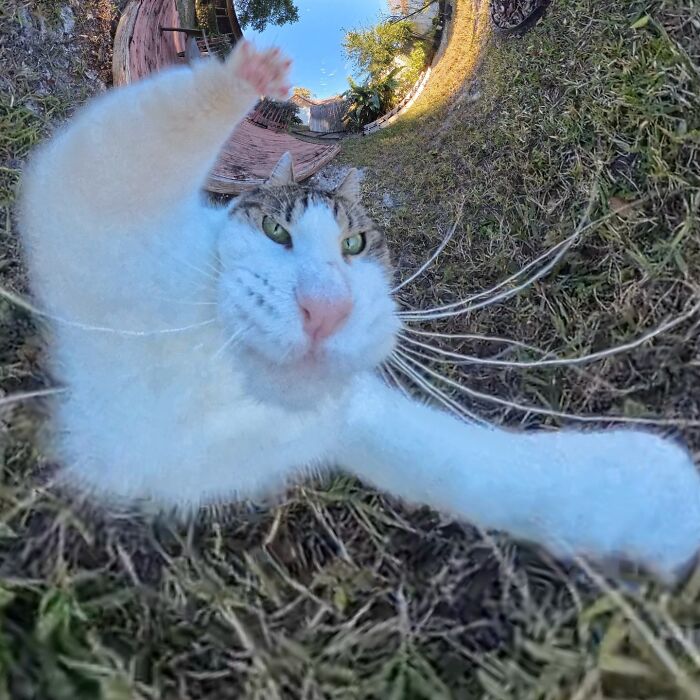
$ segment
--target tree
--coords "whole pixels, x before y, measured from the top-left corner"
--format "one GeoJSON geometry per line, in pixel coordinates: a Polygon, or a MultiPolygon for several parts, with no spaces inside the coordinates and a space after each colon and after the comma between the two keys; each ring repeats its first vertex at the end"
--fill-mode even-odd
{"type": "Polygon", "coordinates": [[[313,99],[313,94],[311,90],[305,87],[295,86],[292,91],[293,96],[297,96],[309,100],[313,99]]]}
{"type": "Polygon", "coordinates": [[[378,80],[384,74],[393,67],[394,61],[397,56],[410,51],[410,46],[414,37],[411,23],[407,21],[392,22],[385,22],[364,30],[352,30],[346,33],[343,43],[343,48],[346,56],[352,63],[358,72],[366,74],[370,80],[378,80]]]}
{"type": "Polygon", "coordinates": [[[227,28],[222,28],[220,14],[217,19],[217,9],[221,10],[225,6],[231,33],[236,40],[243,38],[243,28],[248,26],[257,31],[263,31],[268,24],[279,26],[288,23],[298,21],[299,17],[297,8],[292,0],[235,0],[231,3],[224,0],[195,0],[195,14],[198,26],[211,34],[229,33],[227,28]]]}
{"type": "Polygon", "coordinates": [[[197,26],[212,35],[218,34],[219,30],[217,24],[216,12],[213,3],[206,0],[195,0],[195,14],[197,22],[197,26]]]}
{"type": "Polygon", "coordinates": [[[297,22],[299,18],[298,9],[292,0],[235,0],[236,13],[242,29],[248,27],[259,32],[264,30],[268,24],[277,26],[297,22]]]}
{"type": "Polygon", "coordinates": [[[352,78],[348,78],[350,87],[344,94],[345,99],[350,103],[343,119],[346,128],[357,132],[366,124],[372,122],[388,110],[396,90],[397,85],[395,77],[401,68],[396,67],[380,79],[359,85],[354,82],[352,78]]]}
{"type": "Polygon", "coordinates": [[[397,77],[397,94],[404,94],[410,90],[416,82],[425,68],[427,61],[427,54],[424,42],[418,40],[411,49],[409,54],[400,58],[398,64],[403,67],[397,77]]]}

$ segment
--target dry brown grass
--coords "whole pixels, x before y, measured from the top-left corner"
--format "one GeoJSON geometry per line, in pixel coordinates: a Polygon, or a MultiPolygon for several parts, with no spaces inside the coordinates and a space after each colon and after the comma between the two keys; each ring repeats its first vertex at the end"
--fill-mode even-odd
{"type": "MultiPolygon", "coordinates": [[[[565,567],[503,538],[489,538],[428,511],[406,509],[344,478],[295,490],[276,508],[211,514],[187,526],[137,517],[122,519],[84,509],[41,485],[48,470],[36,445],[39,410],[20,404],[0,414],[0,698],[131,700],[135,698],[500,698],[504,699],[697,698],[700,573],[673,595],[641,576],[637,588],[617,592],[584,568],[565,567]]],[[[474,82],[463,83],[477,66],[484,19],[469,0],[459,0],[452,43],[416,108],[392,129],[346,145],[344,158],[368,168],[367,198],[375,214],[386,226],[402,274],[416,267],[466,202],[459,233],[429,273],[405,289],[405,303],[423,308],[493,284],[573,230],[597,187],[593,220],[638,197],[645,201],[591,230],[557,270],[515,299],[447,325],[453,330],[504,335],[565,353],[586,352],[633,336],[685,307],[698,280],[698,167],[700,19],[696,0],[620,4],[609,0],[557,0],[544,24],[522,40],[492,44],[474,82]],[[653,19],[644,28],[629,28],[648,11],[653,19]],[[384,206],[383,193],[392,193],[396,206],[384,206]]],[[[697,321],[690,321],[632,353],[593,365],[584,374],[554,368],[525,370],[470,368],[470,384],[485,391],[571,411],[699,416],[697,321]]],[[[65,53],[55,35],[43,35],[43,45],[54,63],[29,58],[15,5],[0,3],[2,21],[19,37],[2,55],[14,100],[2,105],[3,217],[0,257],[4,286],[25,290],[10,214],[12,189],[27,150],[84,97],[79,91],[62,93],[60,79],[51,95],[42,94],[42,76],[62,69],[80,85],[80,51],[65,53]]],[[[0,301],[0,381],[7,392],[42,385],[37,334],[28,315],[0,301]]],[[[485,404],[475,407],[493,420],[515,424],[558,423],[485,404]]],[[[463,345],[474,354],[491,354],[498,347],[463,345]]],[[[700,448],[696,432],[685,437],[700,448]]],[[[26,15],[36,22],[37,5],[26,15]]]]}

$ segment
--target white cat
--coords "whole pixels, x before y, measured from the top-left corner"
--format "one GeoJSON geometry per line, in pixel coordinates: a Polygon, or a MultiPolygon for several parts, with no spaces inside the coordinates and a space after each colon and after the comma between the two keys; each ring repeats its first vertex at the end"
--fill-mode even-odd
{"type": "Polygon", "coordinates": [[[635,431],[516,433],[467,424],[397,393],[374,374],[393,349],[399,325],[390,293],[392,276],[384,241],[360,205],[357,176],[352,172],[334,193],[294,184],[291,159],[285,156],[263,186],[218,209],[205,204],[199,191],[228,133],[263,94],[283,98],[288,65],[276,51],[258,53],[244,43],[223,63],[213,60],[169,70],[93,101],[37,155],[24,180],[21,228],[34,290],[51,321],[52,368],[69,390],[55,408],[56,446],[68,480],[102,499],[184,509],[279,491],[289,482],[321,469],[339,467],[398,497],[430,505],[485,527],[501,529],[548,546],[558,555],[625,556],[670,577],[694,555],[700,544],[700,478],[685,449],[673,442],[635,431]]]}

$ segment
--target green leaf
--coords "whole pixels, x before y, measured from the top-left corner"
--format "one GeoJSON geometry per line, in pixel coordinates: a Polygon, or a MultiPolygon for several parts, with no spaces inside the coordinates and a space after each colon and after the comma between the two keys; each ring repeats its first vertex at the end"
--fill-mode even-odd
{"type": "Polygon", "coordinates": [[[348,597],[346,592],[343,588],[339,586],[334,590],[333,597],[333,602],[337,610],[343,612],[347,608],[348,602],[348,597]]]}
{"type": "Polygon", "coordinates": [[[641,29],[647,26],[651,20],[651,18],[648,14],[644,15],[629,27],[632,29],[635,30],[641,29]]]}

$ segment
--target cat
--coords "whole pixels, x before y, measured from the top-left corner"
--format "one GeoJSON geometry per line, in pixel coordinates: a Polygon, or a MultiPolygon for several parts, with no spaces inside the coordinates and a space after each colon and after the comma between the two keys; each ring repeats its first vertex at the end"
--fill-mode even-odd
{"type": "Polygon", "coordinates": [[[213,59],[167,70],[93,100],[33,157],[24,177],[20,224],[32,287],[47,316],[52,370],[68,390],[54,404],[54,445],[65,481],[101,502],[190,511],[205,505],[274,494],[307,475],[338,467],[406,502],[425,504],[484,528],[502,530],[549,548],[557,557],[630,558],[669,580],[694,557],[700,543],[700,477],[687,451],[674,441],[636,430],[517,432],[460,421],[383,383],[376,370],[395,348],[400,325],[391,291],[392,271],[385,239],[361,206],[358,172],[352,170],[333,192],[295,183],[291,156],[285,153],[266,182],[220,207],[206,202],[200,191],[226,137],[263,94],[281,100],[288,92],[288,63],[277,50],[258,51],[243,41],[224,62],[213,59]]]}

